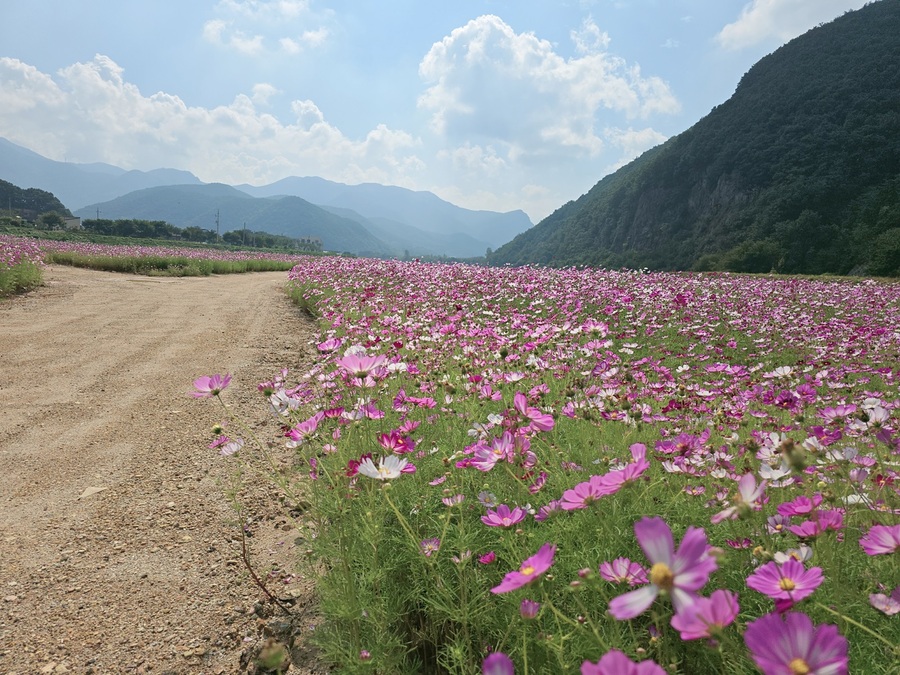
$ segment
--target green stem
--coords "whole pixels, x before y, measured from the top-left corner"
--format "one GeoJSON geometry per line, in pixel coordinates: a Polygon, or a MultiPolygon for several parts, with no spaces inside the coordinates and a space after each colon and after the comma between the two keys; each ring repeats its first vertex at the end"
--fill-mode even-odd
{"type": "Polygon", "coordinates": [[[878,633],[851,618],[820,603],[816,602],[816,606],[838,617],[848,623],[862,630],[887,646],[896,654],[900,654],[900,645],[895,645],[878,633]]]}

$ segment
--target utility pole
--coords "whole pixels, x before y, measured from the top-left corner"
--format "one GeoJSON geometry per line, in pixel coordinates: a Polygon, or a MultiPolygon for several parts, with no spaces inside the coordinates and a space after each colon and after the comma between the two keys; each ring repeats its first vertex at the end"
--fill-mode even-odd
{"type": "Polygon", "coordinates": [[[242,246],[246,246],[246,222],[243,223],[242,242],[242,246]]]}
{"type": "Polygon", "coordinates": [[[219,211],[217,208],[216,217],[216,225],[217,243],[221,242],[220,241],[219,230],[219,211]]]}
{"type": "Polygon", "coordinates": [[[96,212],[97,214],[97,219],[99,222],[100,216],[100,211],[98,207],[96,212]]]}

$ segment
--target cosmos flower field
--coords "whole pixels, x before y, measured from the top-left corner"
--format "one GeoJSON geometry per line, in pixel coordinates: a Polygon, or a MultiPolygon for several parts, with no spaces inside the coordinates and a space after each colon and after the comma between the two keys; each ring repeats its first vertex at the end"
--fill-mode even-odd
{"type": "MultiPolygon", "coordinates": [[[[900,284],[868,281],[651,273],[581,269],[499,268],[323,257],[305,259],[289,273],[294,297],[319,322],[318,361],[308,372],[283,372],[259,386],[300,469],[285,484],[309,500],[308,558],[300,564],[324,569],[318,587],[322,621],[313,632],[324,656],[343,672],[400,673],[890,673],[900,661],[900,428],[900,284]]],[[[213,444],[236,459],[254,451],[248,439],[223,437],[213,444]]],[[[225,377],[198,380],[198,397],[228,397],[225,377]]]]}
{"type": "Polygon", "coordinates": [[[154,275],[191,276],[258,271],[288,271],[297,261],[300,256],[273,252],[247,251],[233,251],[211,248],[199,248],[102,244],[0,235],[0,285],[6,277],[17,284],[7,283],[10,289],[0,286],[0,293],[26,290],[39,284],[42,279],[38,269],[43,262],[110,271],[154,275]],[[22,271],[28,271],[27,284],[22,283],[22,271]]]}
{"type": "Polygon", "coordinates": [[[42,251],[34,240],[0,235],[0,297],[29,290],[39,284],[41,280],[41,267],[44,256],[42,251]]]}

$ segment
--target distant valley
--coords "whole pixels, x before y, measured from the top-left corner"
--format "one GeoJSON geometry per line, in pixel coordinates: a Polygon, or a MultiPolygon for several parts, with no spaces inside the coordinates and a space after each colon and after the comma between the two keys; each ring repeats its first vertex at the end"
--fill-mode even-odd
{"type": "Polygon", "coordinates": [[[190,173],[167,168],[150,171],[128,171],[106,164],[78,164],[51,160],[0,137],[0,178],[22,188],[37,188],[50,192],[78,217],[89,218],[163,220],[181,228],[196,227],[222,231],[248,229],[297,238],[318,237],[326,250],[376,256],[425,255],[465,258],[483,256],[488,248],[496,248],[533,225],[524,211],[504,213],[468,210],[449,203],[433,194],[377,184],[346,185],[315,177],[291,177],[266,186],[206,184],[190,173]]]}

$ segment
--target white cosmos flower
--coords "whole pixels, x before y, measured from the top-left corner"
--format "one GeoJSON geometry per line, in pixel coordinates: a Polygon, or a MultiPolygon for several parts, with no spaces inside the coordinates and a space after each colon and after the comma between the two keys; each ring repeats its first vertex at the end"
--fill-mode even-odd
{"type": "Polygon", "coordinates": [[[388,455],[390,456],[380,458],[377,468],[371,458],[367,458],[358,466],[358,472],[362,474],[378,480],[389,480],[399,477],[407,464],[407,460],[401,458],[395,455],[388,455]]]}

